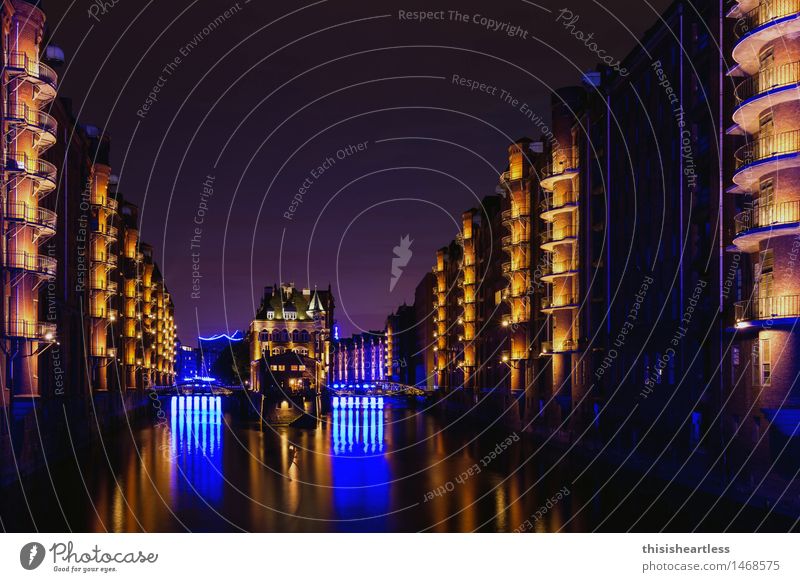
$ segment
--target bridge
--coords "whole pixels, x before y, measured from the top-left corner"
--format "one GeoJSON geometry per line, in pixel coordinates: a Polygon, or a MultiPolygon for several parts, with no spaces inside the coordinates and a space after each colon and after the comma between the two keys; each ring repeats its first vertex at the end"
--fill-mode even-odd
{"type": "Polygon", "coordinates": [[[395,395],[420,396],[426,396],[427,392],[415,386],[408,385],[392,382],[381,381],[377,382],[349,383],[333,383],[328,385],[328,391],[334,396],[391,396],[395,395]]]}

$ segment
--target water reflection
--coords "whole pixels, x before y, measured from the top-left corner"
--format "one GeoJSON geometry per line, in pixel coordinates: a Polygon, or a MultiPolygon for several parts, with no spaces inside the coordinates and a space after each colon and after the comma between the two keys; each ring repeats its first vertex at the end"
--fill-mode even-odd
{"type": "Polygon", "coordinates": [[[336,401],[331,416],[331,436],[332,442],[331,469],[333,490],[333,504],[337,517],[353,520],[344,525],[344,529],[360,530],[359,519],[379,517],[389,511],[391,475],[384,442],[384,418],[383,399],[365,397],[360,401],[349,396],[341,408],[336,401]]]}
{"type": "Polygon", "coordinates": [[[173,483],[178,482],[185,485],[206,500],[217,501],[221,499],[223,486],[222,465],[222,415],[221,398],[217,396],[173,396],[170,403],[171,415],[170,449],[173,461],[173,483]]]}

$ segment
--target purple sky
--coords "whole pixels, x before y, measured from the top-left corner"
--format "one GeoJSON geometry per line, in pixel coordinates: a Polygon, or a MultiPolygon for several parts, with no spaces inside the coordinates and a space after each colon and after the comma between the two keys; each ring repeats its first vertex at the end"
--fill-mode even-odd
{"type": "MultiPolygon", "coordinates": [[[[579,82],[580,72],[593,67],[597,58],[555,20],[563,5],[547,0],[535,3],[519,1],[402,4],[387,1],[294,3],[240,2],[238,10],[207,36],[202,29],[236,3],[223,0],[189,2],[122,2],[94,20],[86,13],[90,3],[45,3],[54,41],[66,52],[67,66],[61,69],[61,95],[72,98],[81,122],[106,127],[113,140],[113,162],[125,196],[143,205],[143,239],[153,244],[175,300],[180,338],[193,345],[195,335],[247,327],[265,285],[290,280],[299,286],[332,285],[343,334],[382,327],[386,315],[405,300],[410,303],[422,274],[432,267],[435,250],[454,237],[461,212],[493,192],[508,143],[521,136],[538,137],[538,131],[522,110],[522,104],[548,120],[549,90],[579,82]],[[411,236],[413,256],[393,291],[389,291],[393,249],[404,235],[411,236]],[[208,175],[215,177],[196,252],[189,248],[208,175]],[[400,21],[399,10],[418,11],[423,4],[426,10],[445,10],[444,21],[400,21]],[[471,21],[476,14],[521,27],[514,38],[471,21]],[[498,88],[494,95],[453,84],[453,74],[498,88]],[[284,217],[304,181],[308,188],[290,221],[284,217]],[[138,114],[155,85],[163,85],[143,120],[138,114]],[[191,298],[195,260],[202,275],[199,298],[191,298]],[[451,21],[448,12],[455,4],[470,22],[451,21]],[[365,148],[337,158],[339,150],[362,143],[365,148]],[[515,106],[500,99],[504,89],[520,102],[515,106]],[[316,170],[329,157],[335,161],[320,173],[316,170]]],[[[568,6],[580,18],[575,27],[593,35],[608,53],[621,59],[669,2],[628,2],[612,16],[593,1],[575,0],[568,6]]]]}

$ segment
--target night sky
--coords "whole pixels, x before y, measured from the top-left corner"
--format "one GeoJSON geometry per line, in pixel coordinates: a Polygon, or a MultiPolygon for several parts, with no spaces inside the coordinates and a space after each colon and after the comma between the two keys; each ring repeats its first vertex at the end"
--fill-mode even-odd
{"type": "Polygon", "coordinates": [[[332,285],[343,334],[383,327],[385,317],[404,301],[412,304],[415,286],[433,263],[435,250],[456,236],[461,213],[495,190],[497,175],[505,169],[505,149],[516,137],[539,137],[522,104],[549,123],[549,92],[580,81],[581,73],[594,67],[598,57],[555,20],[563,7],[580,16],[574,28],[591,34],[606,53],[621,59],[668,4],[667,0],[537,2],[518,0],[439,2],[288,2],[208,0],[119,0],[104,13],[89,1],[46,0],[51,42],[64,49],[67,64],[59,69],[61,96],[72,98],[80,122],[105,127],[112,138],[114,172],[121,177],[120,192],[142,206],[142,239],[153,244],[176,304],[179,337],[191,345],[195,336],[248,327],[265,285],[286,281],[301,287],[332,285]],[[389,292],[393,249],[404,235],[411,235],[413,256],[393,291],[389,292]],[[401,20],[400,11],[444,11],[443,20],[401,20]],[[454,75],[488,85],[486,91],[473,91],[452,81],[454,75]],[[499,22],[497,31],[472,20],[476,14],[499,22]],[[193,273],[199,265],[199,298],[193,298],[193,273]],[[143,109],[154,86],[159,89],[147,112],[143,109]],[[207,207],[201,226],[195,223],[204,200],[207,207]],[[503,89],[519,101],[516,106],[502,99],[503,89]],[[468,19],[464,22],[447,12],[455,8],[468,19]],[[222,15],[216,30],[202,30],[222,15]],[[291,206],[304,185],[303,202],[291,206]],[[204,196],[204,185],[213,187],[213,195],[204,196]],[[196,233],[200,248],[190,248],[196,233]]]}

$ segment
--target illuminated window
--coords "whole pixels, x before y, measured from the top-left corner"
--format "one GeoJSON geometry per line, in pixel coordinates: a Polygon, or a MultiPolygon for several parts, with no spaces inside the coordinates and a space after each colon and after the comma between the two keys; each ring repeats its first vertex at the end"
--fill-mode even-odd
{"type": "Polygon", "coordinates": [[[774,50],[773,46],[768,46],[760,52],[759,57],[760,70],[764,70],[772,67],[774,63],[774,50]]]}
{"type": "Polygon", "coordinates": [[[275,312],[273,311],[268,311],[267,314],[267,319],[269,320],[273,320],[275,316],[275,312]]]}
{"type": "Polygon", "coordinates": [[[770,339],[759,339],[760,346],[759,353],[760,359],[761,386],[769,386],[771,383],[771,369],[770,346],[770,339]]]}
{"type": "Polygon", "coordinates": [[[523,168],[523,161],[522,154],[514,154],[510,160],[510,165],[509,172],[511,180],[518,180],[522,178],[523,168]]]}
{"type": "Polygon", "coordinates": [[[759,129],[761,137],[772,134],[774,129],[774,124],[773,115],[771,110],[768,110],[761,114],[759,121],[759,129]]]}

